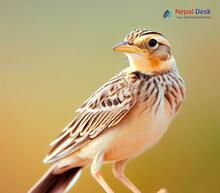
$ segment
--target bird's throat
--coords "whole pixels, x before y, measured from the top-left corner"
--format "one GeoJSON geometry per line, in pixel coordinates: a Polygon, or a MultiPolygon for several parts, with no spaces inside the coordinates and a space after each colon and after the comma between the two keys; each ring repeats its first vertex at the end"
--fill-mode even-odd
{"type": "Polygon", "coordinates": [[[135,69],[136,70],[141,71],[141,72],[150,74],[167,72],[167,71],[171,70],[173,65],[172,66],[173,61],[175,64],[175,61],[173,57],[172,57],[168,60],[164,61],[159,59],[159,58],[149,56],[145,54],[141,53],[126,53],[126,57],[127,56],[129,61],[130,67],[135,69]]]}

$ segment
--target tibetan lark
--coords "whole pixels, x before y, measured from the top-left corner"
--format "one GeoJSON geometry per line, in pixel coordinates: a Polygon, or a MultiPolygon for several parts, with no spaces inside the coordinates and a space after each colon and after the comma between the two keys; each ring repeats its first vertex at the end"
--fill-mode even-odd
{"type": "Polygon", "coordinates": [[[139,155],[157,143],[166,131],[169,125],[176,114],[184,98],[185,89],[184,82],[179,73],[171,50],[171,46],[165,36],[158,32],[145,29],[136,29],[127,35],[122,43],[120,43],[113,48],[114,51],[124,53],[127,57],[129,61],[129,67],[125,69],[115,76],[94,93],[91,97],[86,100],[77,111],[77,115],[70,124],[65,127],[61,133],[51,144],[51,150],[44,160],[44,163],[52,163],[52,165],[42,178],[29,190],[29,193],[57,193],[68,192],[79,177],[81,172],[85,167],[90,166],[92,176],[102,187],[108,193],[113,193],[112,189],[107,183],[100,172],[102,164],[109,163],[113,163],[113,173],[118,180],[134,193],[140,193],[140,191],[124,174],[124,170],[127,162],[139,155]]]}

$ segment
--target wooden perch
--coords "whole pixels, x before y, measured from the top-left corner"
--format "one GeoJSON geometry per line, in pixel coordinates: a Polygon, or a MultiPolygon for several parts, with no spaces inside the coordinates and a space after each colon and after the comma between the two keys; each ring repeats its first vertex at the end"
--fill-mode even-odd
{"type": "Polygon", "coordinates": [[[169,192],[165,189],[164,188],[160,189],[157,193],[167,193],[169,192]]]}

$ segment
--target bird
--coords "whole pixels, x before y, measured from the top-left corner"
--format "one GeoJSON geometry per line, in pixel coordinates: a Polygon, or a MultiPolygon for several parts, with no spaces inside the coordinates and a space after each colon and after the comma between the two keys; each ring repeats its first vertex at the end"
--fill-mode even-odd
{"type": "MultiPolygon", "coordinates": [[[[106,181],[101,173],[101,168],[103,164],[111,163],[113,167],[113,173],[116,178],[133,193],[138,193],[142,192],[125,176],[125,168],[127,163],[149,149],[158,142],[167,130],[168,127],[178,111],[185,97],[185,83],[179,72],[173,55],[171,51],[171,45],[165,36],[159,32],[143,28],[139,28],[132,31],[126,36],[122,42],[113,47],[114,51],[125,54],[130,65],[113,77],[96,91],[77,109],[75,118],[61,131],[60,135],[51,142],[51,149],[43,162],[52,165],[49,169],[40,179],[27,193],[66,193],[71,189],[78,179],[84,168],[90,167],[91,175],[106,193],[113,193],[113,190],[106,181]]],[[[161,188],[161,192],[166,191],[161,188]]]]}

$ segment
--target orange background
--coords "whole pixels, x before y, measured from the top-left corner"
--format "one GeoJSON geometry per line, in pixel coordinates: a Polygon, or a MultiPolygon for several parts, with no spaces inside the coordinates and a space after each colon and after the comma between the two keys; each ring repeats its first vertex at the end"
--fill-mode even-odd
{"type": "MultiPolygon", "coordinates": [[[[166,35],[173,46],[173,51],[180,71],[186,81],[187,89],[187,96],[182,108],[166,134],[158,144],[144,154],[129,163],[126,172],[129,177],[143,192],[154,193],[162,187],[166,187],[170,193],[220,193],[220,123],[219,119],[220,111],[220,91],[219,86],[220,78],[219,49],[220,41],[219,36],[220,32],[219,1],[185,1],[173,3],[173,1],[160,2],[152,1],[86,1],[29,1],[25,0],[15,1],[0,1],[0,99],[1,109],[0,113],[1,143],[0,150],[1,154],[0,169],[0,193],[17,193],[26,192],[48,167],[42,164],[42,160],[49,150],[48,144],[74,116],[74,110],[95,90],[111,77],[127,66],[127,62],[124,56],[112,52],[112,46],[123,39],[126,34],[137,27],[144,27],[157,30],[166,35]],[[163,12],[167,9],[172,10],[176,8],[188,9],[195,8],[210,8],[212,12],[211,19],[189,19],[181,20],[174,17],[167,19],[161,19],[163,12]]],[[[92,178],[87,168],[78,182],[71,192],[85,193],[90,192],[102,193],[103,191],[92,178]]],[[[111,165],[103,166],[103,174],[116,192],[130,192],[115,180],[111,172],[111,165]]]]}

